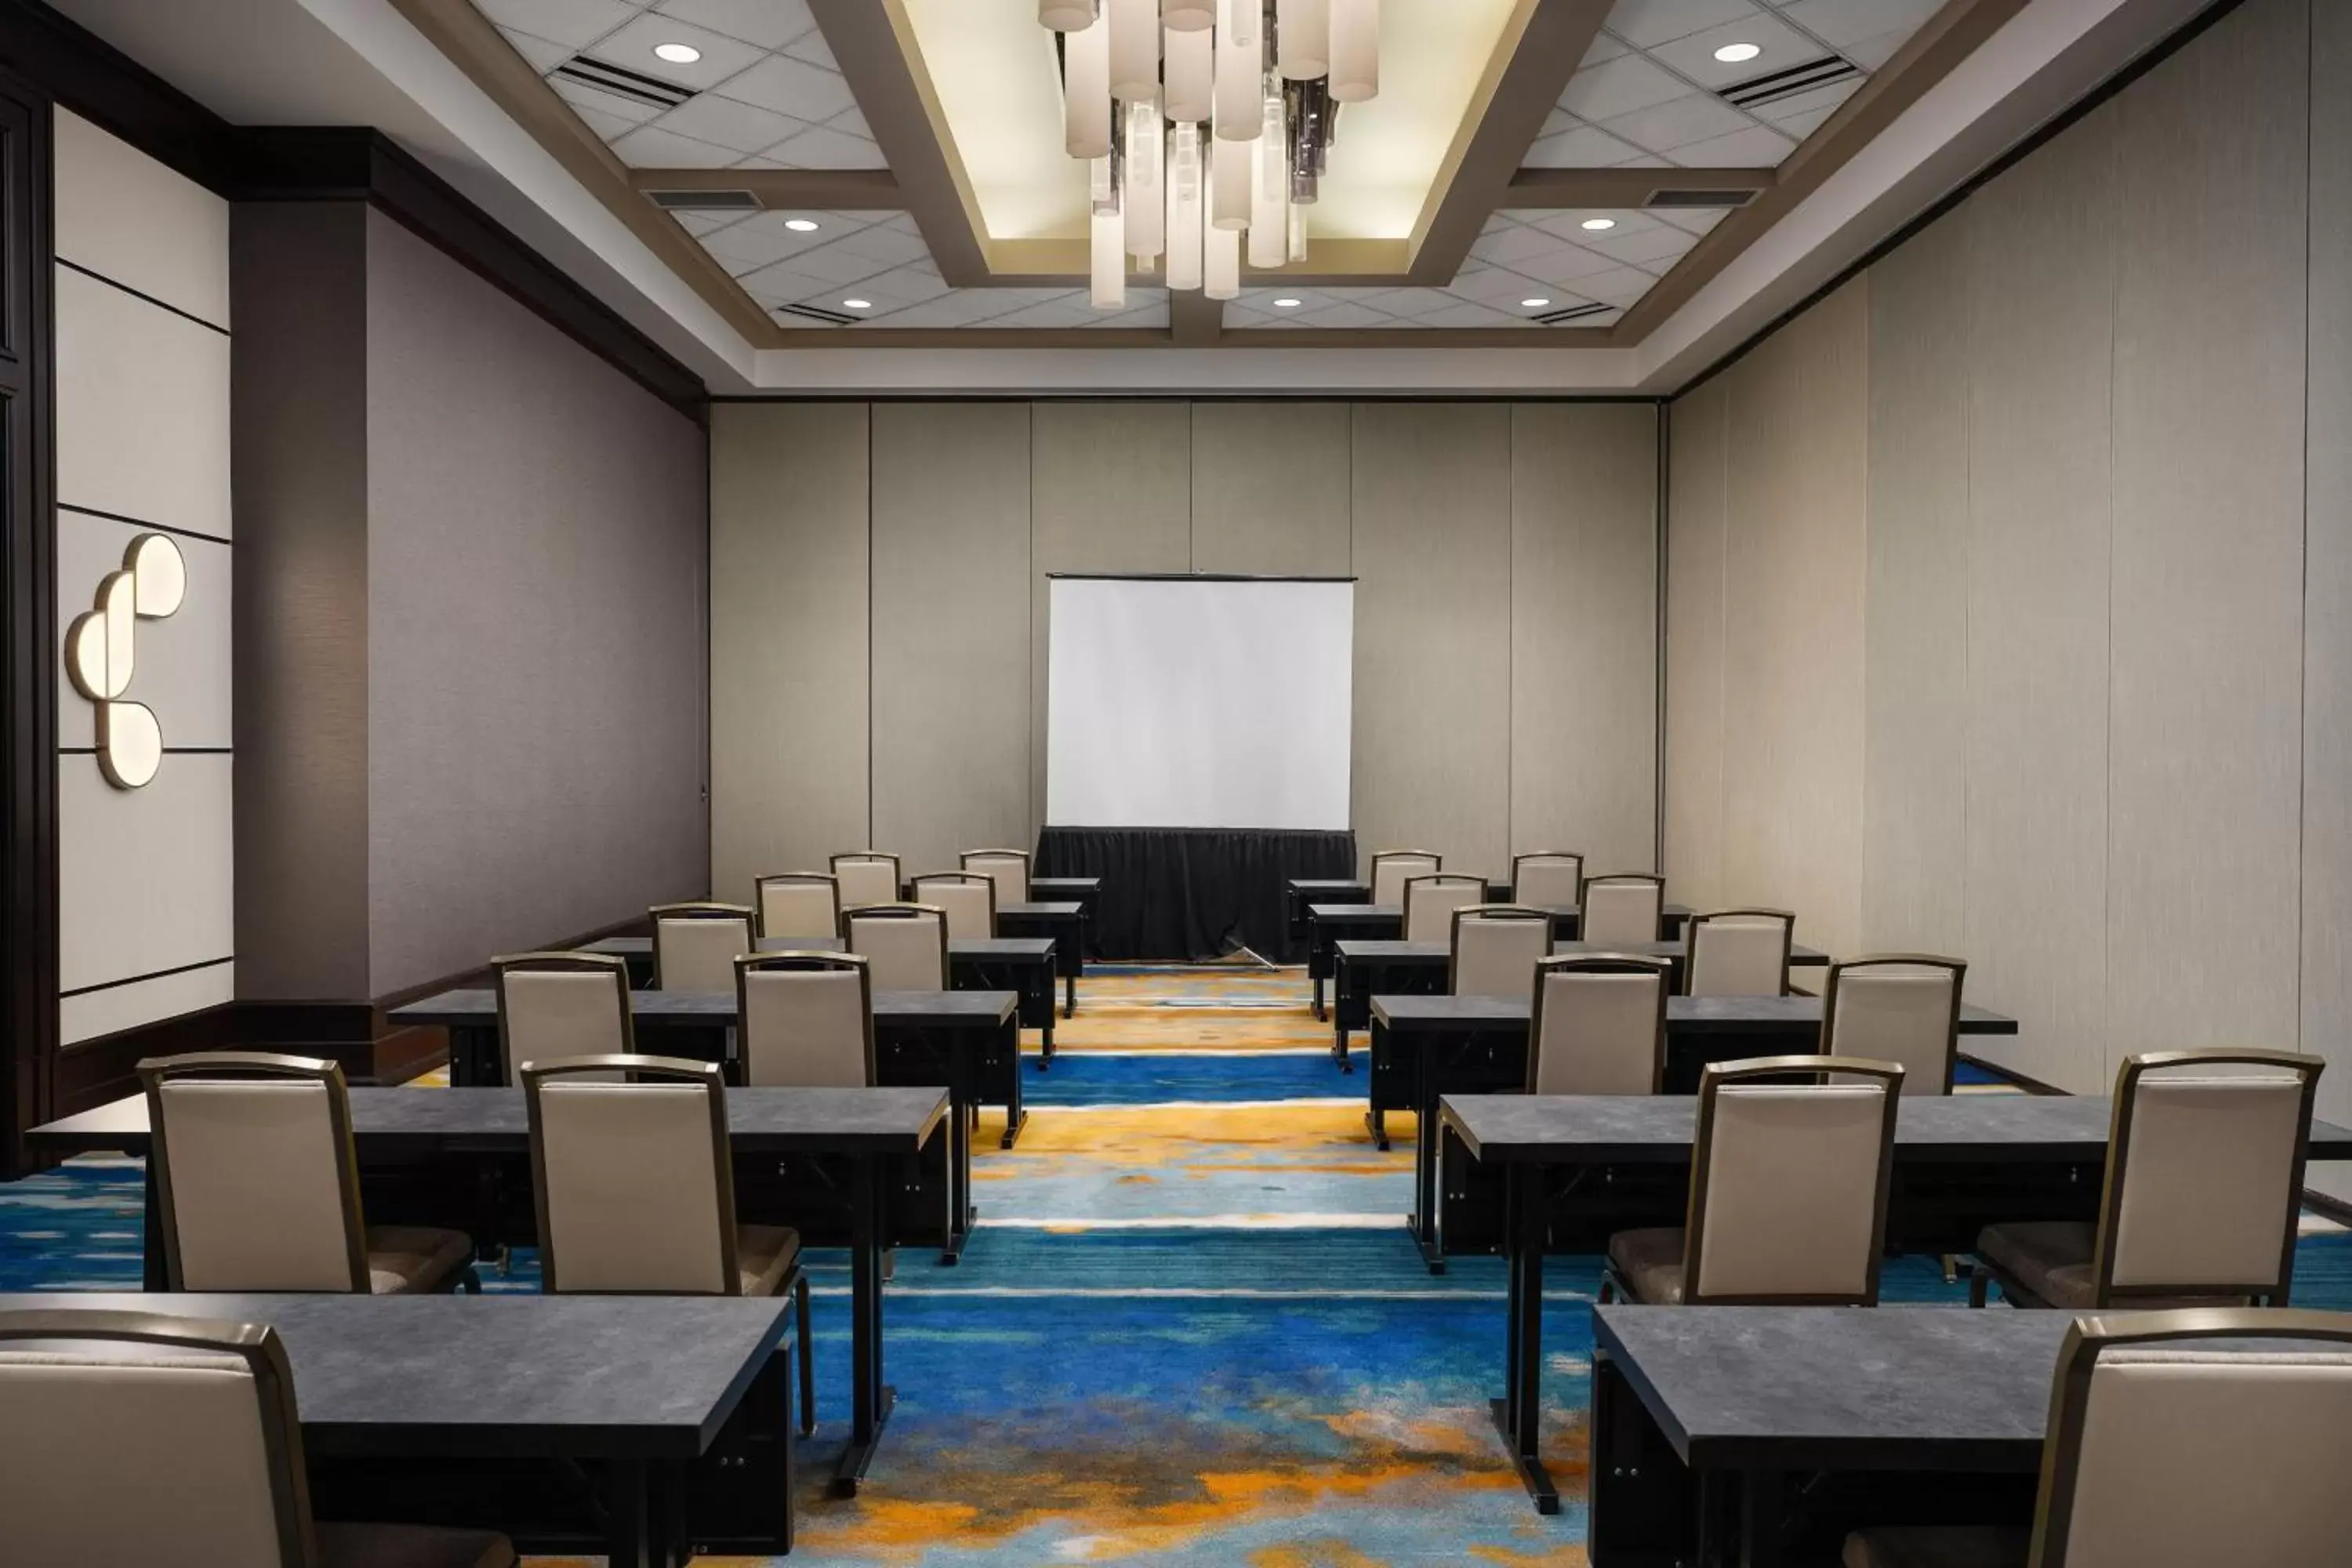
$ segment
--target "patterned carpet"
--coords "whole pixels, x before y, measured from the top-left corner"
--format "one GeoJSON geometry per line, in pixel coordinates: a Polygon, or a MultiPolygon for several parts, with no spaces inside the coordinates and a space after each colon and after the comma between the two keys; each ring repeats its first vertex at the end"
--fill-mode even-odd
{"type": "MultiPolygon", "coordinates": [[[[1389,1155],[1374,1152],[1361,1127],[1363,1076],[1343,1077],[1325,1054],[1328,1032],[1307,1016],[1303,973],[1118,968],[1088,973],[1077,1017],[1059,1025],[1054,1069],[1028,1079],[1032,1122],[1015,1152],[978,1141],[974,1174],[982,1223],[960,1268],[904,1255],[887,1297],[887,1361],[900,1402],[865,1495],[844,1503],[814,1489],[844,1438],[847,1356],[845,1264],[816,1255],[821,1429],[807,1449],[799,1563],[952,1568],[1110,1563],[1189,1568],[1362,1568],[1423,1563],[1583,1564],[1584,1515],[1575,1502],[1549,1521],[1530,1510],[1484,1416],[1501,1378],[1503,1268],[1498,1259],[1465,1259],[1433,1279],[1401,1228],[1411,1182],[1410,1117],[1392,1122],[1407,1138],[1389,1155]]],[[[87,1160],[0,1191],[0,1289],[123,1288],[139,1278],[139,1171],[134,1163],[87,1160]]],[[[1553,1471],[1572,1491],[1581,1479],[1592,1261],[1563,1258],[1548,1269],[1546,1447],[1553,1471]]],[[[2310,1305],[2352,1306],[2352,1237],[2315,1221],[2303,1246],[2297,1294],[2310,1305]]],[[[1887,1271],[1890,1301],[1957,1304],[1928,1260],[1905,1259],[1887,1271]]],[[[529,1257],[493,1289],[536,1289],[529,1257]]]]}

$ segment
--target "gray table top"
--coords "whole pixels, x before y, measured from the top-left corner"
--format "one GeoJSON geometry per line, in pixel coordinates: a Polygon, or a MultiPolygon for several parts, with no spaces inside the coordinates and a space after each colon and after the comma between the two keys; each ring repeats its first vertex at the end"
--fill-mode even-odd
{"type": "MultiPolygon", "coordinates": [[[[1821,1021],[1822,1003],[1819,996],[1673,996],[1668,999],[1668,1027],[1676,1034],[1779,1033],[1821,1021]]],[[[1372,1015],[1393,1033],[1469,1030],[1525,1031],[1532,1005],[1526,998],[1483,995],[1391,995],[1372,997],[1372,1015]]],[[[1962,1035],[2017,1034],[2016,1019],[1964,1003],[1957,1026],[1962,1035]]]]}
{"type": "MultiPolygon", "coordinates": [[[[1054,955],[1056,940],[1051,937],[1005,937],[977,939],[950,937],[948,945],[950,958],[978,962],[1042,961],[1054,955]]],[[[845,943],[838,937],[762,937],[755,939],[756,952],[841,952],[845,943]]],[[[651,936],[618,936],[600,939],[583,945],[578,951],[629,957],[648,956],[652,951],[651,936]]]]}
{"type": "MultiPolygon", "coordinates": [[[[1365,924],[1401,921],[1403,913],[1401,905],[1361,902],[1343,902],[1328,904],[1308,904],[1309,917],[1334,925],[1365,924]]],[[[1661,906],[1661,916],[1686,920],[1692,913],[1690,908],[1668,901],[1661,906]]],[[[1578,914],[1579,905],[1528,907],[1547,908],[1556,916],[1578,914]]]]}
{"type": "Polygon", "coordinates": [[[79,1292],[0,1295],[0,1312],[92,1310],[267,1323],[278,1329],[291,1365],[305,1447],[313,1453],[475,1456],[516,1455],[687,1459],[704,1452],[787,1331],[787,1300],[704,1297],[254,1295],[79,1292]]]}
{"type": "MultiPolygon", "coordinates": [[[[731,1142],[740,1152],[911,1154],[922,1148],[949,1110],[946,1088],[790,1089],[730,1087],[726,1095],[731,1142]]],[[[353,1136],[364,1155],[371,1144],[462,1145],[494,1152],[528,1147],[528,1118],[522,1091],[505,1088],[355,1088],[350,1090],[353,1136]]],[[[150,1136],[145,1098],[135,1094],[32,1130],[26,1135],[32,1146],[67,1152],[105,1150],[143,1154],[150,1136]]]]}
{"type": "MultiPolygon", "coordinates": [[[[1523,1095],[1441,1096],[1440,1115],[1480,1161],[1546,1163],[1688,1163],[1696,1126],[1696,1096],[1534,1096],[1523,1095]]],[[[1906,1097],[1899,1105],[1895,1140],[1897,1161],[2101,1163],[2105,1157],[2112,1108],[2107,1096],[1965,1095],[1906,1097]]],[[[2310,1152],[2314,1159],[2352,1159],[2352,1131],[2314,1121],[2310,1152]]]]}
{"type": "Polygon", "coordinates": [[[1057,876],[1034,875],[1028,879],[1031,890],[1047,889],[1055,892],[1074,892],[1098,891],[1102,882],[1100,876],[1057,876]]]}
{"type": "MultiPolygon", "coordinates": [[[[965,1023],[1001,1024],[1011,1018],[1018,1007],[1019,996],[1013,992],[970,990],[940,992],[875,992],[872,999],[877,1025],[914,1027],[965,1023]]],[[[739,1002],[734,993],[640,990],[629,993],[633,1016],[641,1022],[723,1025],[733,1021],[739,1002]]],[[[478,1027],[494,1026],[497,1019],[496,994],[488,988],[464,988],[442,993],[394,1009],[386,1016],[394,1022],[408,1025],[478,1027]]]]}
{"type": "Polygon", "coordinates": [[[996,907],[999,920],[1012,918],[1042,919],[1076,919],[1082,913],[1083,906],[1078,900],[1003,902],[996,907]]]}
{"type": "Polygon", "coordinates": [[[1596,1342],[1622,1371],[1682,1459],[1696,1468],[1907,1468],[2032,1471],[2039,1463],[2057,1352],[2072,1313],[1910,1307],[1864,1309],[1729,1307],[1686,1309],[1611,1305],[1593,1310],[1596,1342]]]}
{"type": "MultiPolygon", "coordinates": [[[[1332,943],[1334,952],[1342,958],[1385,963],[1444,963],[1451,958],[1450,943],[1364,939],[1342,939],[1332,943]]],[[[1603,942],[1556,940],[1551,950],[1554,956],[1588,956],[1617,953],[1682,960],[1687,952],[1682,941],[1659,941],[1644,942],[1603,942]]],[[[1800,944],[1790,945],[1790,963],[1799,965],[1825,965],[1830,962],[1827,954],[1800,944]]]]}

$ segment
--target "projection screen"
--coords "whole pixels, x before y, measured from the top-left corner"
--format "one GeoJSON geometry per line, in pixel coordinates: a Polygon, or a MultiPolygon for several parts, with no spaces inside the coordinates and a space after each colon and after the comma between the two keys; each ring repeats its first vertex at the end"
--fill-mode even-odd
{"type": "Polygon", "coordinates": [[[1345,829],[1349,826],[1353,582],[1325,579],[1056,576],[1049,579],[1047,823],[1056,826],[1345,829]]]}

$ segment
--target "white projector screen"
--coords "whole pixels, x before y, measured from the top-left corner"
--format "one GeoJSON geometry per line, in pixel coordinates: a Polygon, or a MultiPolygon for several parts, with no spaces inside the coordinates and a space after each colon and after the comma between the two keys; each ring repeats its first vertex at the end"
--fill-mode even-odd
{"type": "Polygon", "coordinates": [[[1346,829],[1349,820],[1353,582],[1341,580],[1111,577],[1054,577],[1049,582],[1047,823],[1058,826],[1346,829]]]}

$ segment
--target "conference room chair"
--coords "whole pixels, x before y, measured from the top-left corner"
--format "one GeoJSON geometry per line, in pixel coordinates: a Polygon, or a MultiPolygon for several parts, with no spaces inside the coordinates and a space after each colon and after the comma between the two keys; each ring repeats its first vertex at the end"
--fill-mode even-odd
{"type": "Polygon", "coordinates": [[[2031,1530],[1872,1527],[1846,1538],[1843,1568],[2312,1568],[2352,1556],[2352,1489],[2344,1484],[2340,1457],[2352,1447],[2352,1313],[2244,1310],[2122,1312],[2078,1319],[2067,1328],[2054,1366],[2035,1515],[2031,1530]]]}
{"type": "Polygon", "coordinates": [[[1794,1056],[1708,1064],[1702,1075],[1686,1225],[1620,1232],[1611,1237],[1600,1297],[1645,1304],[1751,1304],[1874,1306],[1877,1303],[1902,1066],[1862,1058],[1794,1056]],[[1792,1073],[1822,1080],[1791,1083],[1792,1073]]]}
{"type": "Polygon", "coordinates": [[[1685,987],[1690,996],[1787,995],[1788,973],[1794,915],[1787,911],[1764,910],[1735,910],[1696,915],[1688,921],[1685,987]]]}
{"type": "Polygon", "coordinates": [[[268,1325],[71,1308],[53,1310],[0,1313],[0,1562],[29,1568],[78,1564],[194,1568],[514,1568],[514,1546],[498,1532],[398,1524],[314,1522],[293,1375],[280,1336],[268,1325]]]}
{"type": "Polygon", "coordinates": [[[1590,877],[1584,883],[1579,936],[1584,942],[1606,943],[1646,943],[1659,940],[1664,902],[1664,878],[1646,873],[1616,873],[1590,877]]]}
{"type": "Polygon", "coordinates": [[[1402,905],[1407,879],[1439,873],[1443,868],[1442,854],[1419,850],[1388,850],[1372,855],[1369,901],[1377,905],[1402,905]]]}
{"type": "Polygon", "coordinates": [[[891,903],[845,910],[841,932],[848,951],[869,959],[872,987],[877,991],[943,991],[950,988],[946,912],[935,905],[891,903]]]}
{"type": "Polygon", "coordinates": [[[869,849],[832,855],[828,863],[836,880],[842,907],[898,902],[904,895],[898,855],[869,849]]]}
{"type": "Polygon", "coordinates": [[[152,1163],[168,1289],[190,1291],[305,1291],[398,1294],[479,1289],[470,1237],[458,1231],[422,1226],[368,1226],[363,1216],[345,1079],[333,1061],[256,1052],[220,1051],[145,1060],[138,1064],[152,1129],[152,1163]]]}
{"type": "Polygon", "coordinates": [[[992,940],[996,934],[996,908],[1003,895],[999,882],[989,873],[976,870],[924,874],[914,879],[911,895],[914,901],[940,908],[945,913],[949,940],[992,940]]]}
{"type": "Polygon", "coordinates": [[[648,910],[653,931],[653,987],[657,990],[694,992],[725,991],[731,985],[733,959],[754,949],[753,911],[749,906],[698,901],[655,906],[648,910]]]}
{"type": "Polygon", "coordinates": [[[522,1067],[543,1289],[548,1293],[795,1297],[803,1435],[813,1432],[814,1418],[809,1285],[799,1265],[800,1243],[796,1230],[737,1223],[725,1085],[717,1064],[663,1057],[623,1055],[522,1067]]]}
{"type": "Polygon", "coordinates": [[[751,1086],[803,1088],[870,1088],[877,1079],[870,960],[855,953],[794,952],[740,956],[735,963],[742,1081],[751,1086]]]}
{"type": "Polygon", "coordinates": [[[629,979],[625,961],[617,955],[569,952],[521,953],[493,958],[492,964],[502,1063],[507,1083],[515,1083],[518,1065],[524,1061],[551,1062],[576,1057],[625,1054],[634,1050],[633,1012],[629,1001],[629,979]]]}
{"type": "Polygon", "coordinates": [[[1537,963],[1551,952],[1551,911],[1512,905],[1473,904],[1457,908],[1452,912],[1449,990],[1453,994],[1531,997],[1537,963]]]}
{"type": "Polygon", "coordinates": [[[1580,906],[1582,899],[1583,857],[1579,853],[1560,851],[1527,852],[1512,858],[1512,900],[1517,905],[1550,909],[1580,906]]]}
{"type": "Polygon", "coordinates": [[[756,879],[754,905],[758,921],[758,935],[762,939],[830,939],[837,936],[842,901],[838,879],[828,873],[797,872],[764,875],[756,879]]]}
{"type": "Polygon", "coordinates": [[[1958,1020],[1966,963],[1961,960],[1924,954],[1877,954],[1859,957],[1831,965],[1824,990],[1821,1051],[1825,1055],[1850,1055],[1898,1062],[1906,1068],[1902,1089],[1905,1095],[1948,1095],[1951,1092],[1958,1055],[1958,1020]]]}
{"type": "Polygon", "coordinates": [[[1408,879],[1403,885],[1402,934],[1406,942],[1444,942],[1451,939],[1454,912],[1458,909],[1484,904],[1487,890],[1484,878],[1467,875],[1436,873],[1408,879]]]}
{"type": "Polygon", "coordinates": [[[1542,959],[1535,966],[1527,1085],[1528,1093],[1550,1095],[1648,1095],[1662,1091],[1666,1066],[1666,1016],[1673,966],[1667,959],[1632,955],[1580,954],[1542,959]]]}
{"type": "Polygon", "coordinates": [[[1030,901],[1031,857],[1027,851],[1009,848],[987,848],[963,851],[959,858],[962,870],[987,876],[996,884],[996,903],[1000,906],[1030,901]]]}
{"type": "Polygon", "coordinates": [[[2097,1222],[2034,1221],[1995,1224],[1979,1233],[1969,1304],[1982,1307],[1993,1283],[2012,1305],[2072,1310],[2287,1303],[2292,1288],[2306,1145],[2323,1060],[2315,1056],[2243,1048],[2150,1053],[2126,1058],[2114,1089],[2105,1173],[2097,1222]]]}

